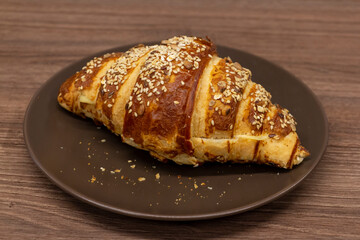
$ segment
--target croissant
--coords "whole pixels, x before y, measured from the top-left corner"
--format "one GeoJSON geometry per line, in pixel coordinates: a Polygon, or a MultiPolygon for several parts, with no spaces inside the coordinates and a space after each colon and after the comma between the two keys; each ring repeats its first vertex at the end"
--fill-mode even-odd
{"type": "Polygon", "coordinates": [[[140,149],[148,150],[153,157],[165,162],[169,159],[179,164],[200,165],[205,162],[215,162],[254,163],[273,165],[290,170],[295,165],[299,164],[310,154],[300,143],[296,130],[296,122],[288,110],[271,103],[271,95],[262,86],[251,81],[251,72],[229,58],[221,58],[217,56],[216,47],[210,40],[194,37],[181,36],[162,41],[159,45],[149,46],[139,45],[123,53],[110,53],[93,59],[78,72],[64,82],[60,88],[58,102],[65,109],[83,117],[88,117],[103,125],[122,138],[123,142],[140,149]]]}

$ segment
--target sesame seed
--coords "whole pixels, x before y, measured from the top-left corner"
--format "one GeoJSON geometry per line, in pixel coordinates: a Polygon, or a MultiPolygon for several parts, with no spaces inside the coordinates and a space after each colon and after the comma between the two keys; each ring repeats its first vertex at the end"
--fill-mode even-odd
{"type": "Polygon", "coordinates": [[[262,113],[263,112],[266,110],[261,106],[257,106],[257,110],[262,113]]]}
{"type": "Polygon", "coordinates": [[[222,94],[215,94],[213,98],[216,100],[220,99],[222,96],[222,94]]]}

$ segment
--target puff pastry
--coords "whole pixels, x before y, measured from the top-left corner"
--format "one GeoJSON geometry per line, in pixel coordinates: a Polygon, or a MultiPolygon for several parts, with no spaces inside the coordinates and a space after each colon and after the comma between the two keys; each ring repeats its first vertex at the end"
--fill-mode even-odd
{"type": "Polygon", "coordinates": [[[272,103],[270,94],[262,86],[251,81],[251,72],[229,58],[218,58],[215,46],[210,40],[193,37],[181,36],[162,41],[159,45],[149,46],[139,45],[123,53],[110,53],[93,59],[78,72],[64,82],[60,88],[58,99],[59,104],[66,109],[78,115],[90,118],[103,125],[122,138],[123,142],[140,149],[149,151],[151,155],[162,161],[172,160],[179,164],[200,165],[205,162],[214,162],[255,163],[273,165],[283,168],[290,169],[310,154],[300,143],[296,130],[296,122],[288,110],[272,103]]]}

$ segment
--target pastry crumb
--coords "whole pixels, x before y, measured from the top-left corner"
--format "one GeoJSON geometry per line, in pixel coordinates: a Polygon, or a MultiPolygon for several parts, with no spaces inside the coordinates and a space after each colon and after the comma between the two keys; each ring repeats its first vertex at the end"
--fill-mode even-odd
{"type": "Polygon", "coordinates": [[[91,180],[90,178],[91,183],[94,183],[96,180],[96,178],[93,174],[91,180]]]}

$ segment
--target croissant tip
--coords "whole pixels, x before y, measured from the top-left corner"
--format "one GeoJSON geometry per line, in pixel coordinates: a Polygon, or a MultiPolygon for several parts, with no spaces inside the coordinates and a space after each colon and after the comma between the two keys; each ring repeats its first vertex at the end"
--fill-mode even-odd
{"type": "Polygon", "coordinates": [[[300,145],[299,148],[300,155],[299,153],[299,155],[304,158],[309,157],[310,156],[310,152],[304,147],[300,145]]]}

